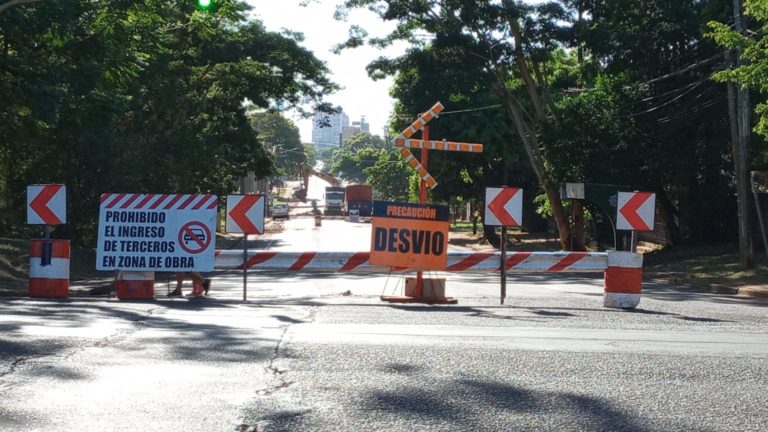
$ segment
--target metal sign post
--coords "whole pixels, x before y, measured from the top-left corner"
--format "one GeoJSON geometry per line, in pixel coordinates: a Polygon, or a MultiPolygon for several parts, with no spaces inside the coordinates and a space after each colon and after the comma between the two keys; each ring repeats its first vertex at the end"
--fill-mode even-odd
{"type": "Polygon", "coordinates": [[[507,226],[520,226],[522,219],[522,199],[523,193],[522,189],[503,186],[499,188],[491,187],[486,187],[484,222],[486,226],[501,226],[500,253],[501,251],[499,268],[500,276],[500,304],[504,304],[506,293],[506,248],[507,226]]]}
{"type": "Polygon", "coordinates": [[[226,226],[225,230],[229,233],[243,233],[243,260],[242,264],[243,274],[243,301],[247,302],[247,280],[248,254],[247,243],[249,234],[263,234],[265,231],[265,222],[266,200],[264,195],[256,194],[251,194],[247,195],[228,195],[227,198],[226,226]]]}
{"type": "Polygon", "coordinates": [[[247,300],[247,267],[248,255],[247,244],[248,234],[244,234],[243,239],[243,297],[243,301],[246,302],[247,300]]]}
{"type": "Polygon", "coordinates": [[[500,282],[500,304],[504,305],[504,301],[506,296],[506,226],[502,226],[501,229],[500,268],[500,273],[501,277],[500,282]]]}
{"type": "Polygon", "coordinates": [[[44,234],[41,253],[41,266],[46,266],[51,265],[52,253],[52,243],[50,237],[50,226],[46,224],[43,226],[44,230],[44,234]]]}

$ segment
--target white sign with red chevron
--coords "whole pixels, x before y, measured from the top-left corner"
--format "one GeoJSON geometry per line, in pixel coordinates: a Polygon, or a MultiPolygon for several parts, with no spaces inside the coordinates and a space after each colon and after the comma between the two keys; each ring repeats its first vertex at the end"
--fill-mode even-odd
{"type": "Polygon", "coordinates": [[[485,201],[486,205],[483,224],[490,226],[520,226],[522,219],[522,203],[523,189],[507,187],[495,188],[487,187],[486,192],[485,201]]]}
{"type": "Polygon", "coordinates": [[[655,194],[650,192],[618,192],[617,211],[617,222],[616,229],[623,230],[652,231],[654,226],[655,202],[655,194]]]}
{"type": "Polygon", "coordinates": [[[157,271],[213,271],[214,257],[218,198],[214,195],[160,194],[102,193],[100,206],[96,270],[157,271]]]}
{"type": "Polygon", "coordinates": [[[227,208],[226,231],[229,233],[260,234],[264,234],[264,214],[265,200],[263,195],[227,195],[227,208]]]}
{"type": "Polygon", "coordinates": [[[48,184],[46,185],[31,185],[27,187],[27,224],[33,224],[56,225],[66,223],[66,186],[59,184],[48,184]]]}

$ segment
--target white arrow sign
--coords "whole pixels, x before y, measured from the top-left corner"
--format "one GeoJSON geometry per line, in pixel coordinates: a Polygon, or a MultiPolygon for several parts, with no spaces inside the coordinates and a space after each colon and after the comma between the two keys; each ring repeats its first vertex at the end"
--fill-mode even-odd
{"type": "Polygon", "coordinates": [[[625,230],[652,231],[654,226],[655,200],[655,194],[650,192],[618,192],[617,211],[617,223],[616,230],[625,230]]]}
{"type": "Polygon", "coordinates": [[[522,189],[509,187],[497,188],[488,187],[486,191],[485,204],[484,225],[493,226],[520,226],[522,219],[522,199],[523,193],[522,189]]]}
{"type": "Polygon", "coordinates": [[[258,234],[263,234],[264,230],[264,204],[265,200],[263,195],[227,195],[227,211],[226,232],[231,233],[258,234]]]}
{"type": "Polygon", "coordinates": [[[27,187],[27,223],[32,224],[55,225],[66,223],[66,186],[58,184],[50,184],[48,185],[31,185],[27,187]]]}

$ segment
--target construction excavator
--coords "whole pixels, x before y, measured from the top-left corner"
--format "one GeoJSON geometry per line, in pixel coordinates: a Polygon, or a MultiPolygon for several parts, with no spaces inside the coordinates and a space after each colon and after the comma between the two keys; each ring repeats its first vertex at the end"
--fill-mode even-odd
{"type": "Polygon", "coordinates": [[[327,182],[331,187],[340,187],[342,182],[331,174],[321,170],[316,169],[306,164],[299,164],[299,170],[302,182],[299,190],[293,191],[293,197],[306,203],[309,181],[309,176],[313,175],[327,182]]]}

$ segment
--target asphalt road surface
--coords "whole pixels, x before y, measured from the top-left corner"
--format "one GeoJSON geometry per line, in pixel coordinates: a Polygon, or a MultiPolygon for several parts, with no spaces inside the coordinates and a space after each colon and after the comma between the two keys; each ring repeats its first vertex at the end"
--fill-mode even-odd
{"type": "MultiPolygon", "coordinates": [[[[448,277],[447,290],[460,304],[439,306],[381,303],[380,294],[396,294],[403,288],[401,275],[317,274],[251,271],[248,276],[248,302],[243,302],[242,272],[217,274],[209,298],[129,302],[105,298],[73,298],[68,300],[2,299],[0,310],[0,430],[321,431],[583,431],[730,431],[765,430],[768,423],[768,303],[758,299],[697,293],[646,282],[640,307],[632,312],[602,308],[602,279],[600,275],[511,274],[506,305],[499,305],[498,276],[471,274],[427,274],[431,277],[448,277]]],[[[256,247],[284,250],[367,250],[371,225],[328,220],[317,230],[309,218],[292,218],[283,233],[252,240],[256,247]]],[[[167,292],[167,276],[158,276],[158,294],[167,292]]]]}

